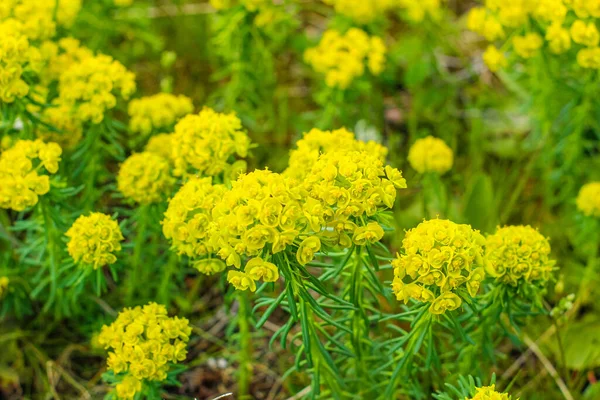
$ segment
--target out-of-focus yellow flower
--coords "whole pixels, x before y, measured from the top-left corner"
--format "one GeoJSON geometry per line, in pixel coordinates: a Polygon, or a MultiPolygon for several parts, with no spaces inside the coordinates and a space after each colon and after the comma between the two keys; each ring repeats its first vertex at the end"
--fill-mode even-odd
{"type": "Polygon", "coordinates": [[[571,36],[574,42],[588,47],[597,47],[600,40],[600,34],[594,22],[591,22],[587,24],[581,20],[576,20],[572,25],[570,29],[571,36]]]}
{"type": "Polygon", "coordinates": [[[532,227],[528,226],[507,226],[502,228],[498,228],[494,234],[487,237],[486,244],[486,271],[488,275],[495,278],[499,282],[516,286],[520,283],[527,284],[535,283],[544,286],[549,279],[554,268],[555,262],[549,258],[551,248],[548,240],[532,227]]]}
{"type": "Polygon", "coordinates": [[[164,93],[154,95],[145,97],[138,99],[131,100],[128,107],[128,113],[130,117],[129,128],[134,133],[140,133],[143,135],[148,135],[152,132],[170,130],[179,119],[193,111],[193,105],[191,99],[182,95],[176,95],[164,93]]]}
{"type": "Polygon", "coordinates": [[[165,198],[170,192],[175,181],[170,172],[170,167],[168,161],[156,154],[148,152],[134,154],[125,160],[120,169],[117,178],[117,182],[118,190],[127,198],[141,204],[147,204],[159,202],[165,198]]]}
{"type": "Polygon", "coordinates": [[[45,64],[39,75],[43,85],[50,85],[51,82],[58,81],[62,73],[69,69],[73,65],[82,61],[87,58],[91,58],[95,55],[91,50],[81,45],[79,41],[71,37],[67,37],[61,39],[56,42],[50,40],[43,42],[40,46],[40,51],[45,64]]]}
{"type": "Polygon", "coordinates": [[[171,149],[173,145],[172,140],[173,135],[171,134],[161,133],[163,134],[158,134],[151,137],[145,147],[144,151],[156,154],[162,157],[170,162],[172,161],[172,154],[171,149]]]}
{"type": "Polygon", "coordinates": [[[506,67],[507,61],[503,53],[499,49],[492,45],[489,45],[486,50],[483,54],[483,59],[485,63],[492,72],[496,72],[501,69],[506,67]]]}
{"type": "Polygon", "coordinates": [[[112,349],[108,356],[107,367],[116,374],[126,373],[116,386],[117,395],[121,398],[131,399],[141,390],[144,381],[164,381],[172,365],[184,360],[187,355],[187,345],[192,330],[186,318],[168,317],[165,306],[154,303],[150,303],[142,307],[128,308],[121,311],[115,321],[110,325],[103,326],[97,341],[106,349],[112,349]]]}
{"type": "Polygon", "coordinates": [[[408,159],[411,166],[418,172],[422,174],[428,172],[435,172],[440,174],[444,174],[452,168],[453,162],[453,153],[443,140],[431,136],[422,139],[418,139],[409,150],[408,159]]]}
{"type": "Polygon", "coordinates": [[[584,215],[594,217],[600,217],[600,182],[590,182],[592,183],[585,184],[580,190],[576,200],[577,207],[584,215]]]}
{"type": "Polygon", "coordinates": [[[96,55],[98,56],[85,58],[81,61],[74,64],[60,76],[59,91],[59,100],[65,107],[70,107],[74,116],[82,122],[90,122],[98,125],[104,118],[105,113],[116,106],[118,97],[128,99],[135,90],[135,75],[127,70],[122,64],[105,55],[96,55]]]}
{"type": "Polygon", "coordinates": [[[364,142],[356,139],[353,133],[343,128],[331,131],[325,131],[315,128],[304,134],[302,139],[298,140],[296,144],[296,149],[290,150],[289,162],[289,166],[283,174],[300,180],[305,178],[312,168],[322,153],[327,153],[333,151],[342,151],[347,150],[364,151],[374,155],[382,161],[385,161],[388,151],[386,147],[374,141],[364,142]]]}
{"type": "Polygon", "coordinates": [[[547,29],[545,38],[549,43],[550,50],[555,54],[561,54],[570,49],[571,45],[571,37],[569,31],[565,28],[559,23],[554,23],[547,29]]]}
{"type": "Polygon", "coordinates": [[[536,33],[529,33],[523,36],[517,36],[513,37],[513,45],[516,53],[523,58],[530,58],[543,46],[543,41],[540,35],[536,33]]]}
{"type": "Polygon", "coordinates": [[[600,47],[591,48],[581,49],[577,54],[577,62],[581,67],[585,68],[596,69],[600,69],[600,47]]]}
{"type": "Polygon", "coordinates": [[[52,38],[56,33],[57,26],[63,26],[68,27],[73,23],[81,8],[81,0],[60,0],[60,6],[57,6],[56,1],[36,0],[2,0],[0,7],[0,21],[11,18],[19,21],[22,26],[23,33],[31,40],[40,40],[52,38]]]}
{"type": "Polygon", "coordinates": [[[398,300],[402,300],[406,304],[411,299],[421,302],[431,302],[429,310],[432,314],[439,314],[457,309],[462,303],[461,297],[466,295],[475,296],[485,275],[483,255],[485,240],[481,234],[467,225],[460,225],[447,220],[434,219],[425,221],[407,232],[403,242],[403,253],[392,262],[394,269],[394,277],[392,288],[398,300]]]}
{"type": "Polygon", "coordinates": [[[324,0],[324,2],[332,6],[336,12],[336,13],[344,15],[361,24],[365,24],[373,21],[378,17],[384,15],[389,10],[399,5],[393,0],[367,0],[359,2],[352,0],[324,0]]]}
{"type": "Polygon", "coordinates": [[[187,115],[177,123],[172,139],[172,158],[175,168],[174,172],[176,176],[181,176],[194,173],[211,176],[217,175],[225,170],[227,166],[235,161],[235,156],[246,158],[251,144],[249,137],[243,129],[240,120],[234,113],[228,114],[218,113],[209,108],[204,108],[199,114],[187,115]]]}
{"type": "Polygon", "coordinates": [[[8,277],[4,276],[3,276],[1,277],[0,278],[0,299],[1,299],[6,295],[7,291],[10,281],[8,277]]]}
{"type": "MultiPolygon", "coordinates": [[[[442,3],[443,0],[423,0],[419,1],[411,0],[398,0],[398,5],[406,10],[407,18],[411,21],[418,23],[423,21],[428,16],[435,20],[439,19],[441,15],[442,3]]],[[[388,2],[392,3],[390,0],[388,2]]]]}
{"type": "Polygon", "coordinates": [[[114,4],[119,7],[127,7],[132,5],[134,1],[135,0],[113,0],[114,4]]]}
{"type": "Polygon", "coordinates": [[[29,86],[24,79],[24,74],[31,72],[38,72],[42,67],[42,59],[41,54],[37,48],[31,45],[27,37],[23,32],[24,28],[21,23],[13,19],[9,19],[4,21],[0,18],[0,63],[0,101],[6,103],[12,103],[17,99],[26,96],[29,92],[29,86]]]}
{"type": "Polygon", "coordinates": [[[332,29],[326,31],[317,46],[306,50],[304,54],[304,59],[317,72],[324,75],[327,86],[343,89],[348,88],[353,80],[363,76],[367,68],[374,75],[378,75],[384,70],[386,48],[381,38],[375,36],[371,37],[363,31],[357,28],[351,28],[344,34],[332,29]]]}
{"type": "Polygon", "coordinates": [[[67,245],[67,249],[76,264],[84,266],[92,265],[95,270],[106,265],[114,264],[117,260],[115,254],[121,250],[121,242],[124,238],[119,227],[118,223],[109,216],[101,213],[92,213],[88,216],[80,216],[73,224],[66,233],[65,236],[69,238],[67,245]]]}
{"type": "Polygon", "coordinates": [[[56,101],[50,106],[44,109],[41,114],[40,119],[46,123],[37,125],[37,136],[43,140],[49,142],[56,142],[64,149],[71,149],[81,140],[83,133],[83,127],[81,121],[72,117],[70,112],[70,108],[63,105],[56,101]],[[56,129],[54,130],[49,130],[48,125],[56,129]]]}
{"type": "Polygon", "coordinates": [[[17,211],[22,211],[37,204],[39,196],[48,193],[50,189],[50,180],[48,176],[42,173],[44,169],[50,174],[56,173],[61,159],[62,150],[57,143],[45,143],[40,140],[19,140],[10,148],[0,154],[0,208],[8,208],[17,211]]]}
{"type": "Polygon", "coordinates": [[[468,398],[464,400],[511,400],[511,398],[508,394],[495,391],[495,384],[490,386],[476,388],[476,395],[469,399],[468,398]]]}

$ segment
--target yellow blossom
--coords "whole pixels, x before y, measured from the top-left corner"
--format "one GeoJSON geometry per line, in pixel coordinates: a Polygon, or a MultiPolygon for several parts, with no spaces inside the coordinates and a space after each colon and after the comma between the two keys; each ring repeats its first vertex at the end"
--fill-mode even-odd
{"type": "Polygon", "coordinates": [[[130,117],[130,121],[129,125],[131,132],[147,135],[158,130],[166,130],[171,129],[176,122],[182,117],[193,111],[193,105],[191,99],[182,95],[176,95],[165,93],[160,93],[155,95],[132,100],[129,104],[128,109],[128,113],[130,117]]]}
{"type": "Polygon", "coordinates": [[[418,172],[422,174],[428,172],[435,172],[440,174],[444,174],[452,168],[453,162],[453,153],[443,140],[431,136],[422,139],[418,139],[409,150],[408,160],[412,167],[418,172]]]}
{"type": "Polygon", "coordinates": [[[170,176],[170,167],[168,161],[162,157],[153,153],[147,152],[143,152],[131,155],[121,166],[117,178],[117,186],[119,191],[127,198],[141,204],[147,204],[159,202],[165,198],[170,192],[174,183],[174,179],[170,176]]]}
{"type": "Polygon", "coordinates": [[[124,239],[119,226],[117,222],[108,215],[100,213],[92,213],[88,216],[80,216],[73,224],[65,234],[69,239],[67,246],[67,250],[76,263],[84,266],[91,265],[95,270],[106,265],[113,264],[117,261],[115,254],[121,250],[121,241],[124,239]]]}
{"type": "Polygon", "coordinates": [[[600,40],[600,34],[597,29],[595,23],[591,22],[587,24],[581,20],[576,20],[571,26],[570,30],[571,36],[574,42],[589,47],[597,47],[600,40]]]}
{"type": "Polygon", "coordinates": [[[250,289],[253,293],[256,289],[256,284],[254,280],[250,276],[244,272],[232,270],[228,272],[227,278],[228,282],[234,286],[236,290],[244,291],[250,289]]]}
{"type": "Polygon", "coordinates": [[[531,58],[535,53],[538,50],[542,47],[543,43],[541,36],[536,33],[529,33],[523,36],[517,36],[513,37],[513,45],[516,53],[523,58],[531,58]]]}
{"type": "Polygon", "coordinates": [[[577,207],[584,215],[594,217],[600,217],[600,182],[593,182],[586,184],[581,188],[577,197],[576,202],[577,207]]]}
{"type": "Polygon", "coordinates": [[[493,45],[489,45],[486,50],[483,54],[483,59],[485,63],[492,72],[496,72],[501,69],[506,67],[507,63],[504,53],[499,50],[493,45]]]}
{"type": "Polygon", "coordinates": [[[495,384],[490,386],[476,388],[476,394],[471,398],[467,398],[464,400],[511,400],[511,396],[505,393],[502,393],[495,391],[495,384]]]}

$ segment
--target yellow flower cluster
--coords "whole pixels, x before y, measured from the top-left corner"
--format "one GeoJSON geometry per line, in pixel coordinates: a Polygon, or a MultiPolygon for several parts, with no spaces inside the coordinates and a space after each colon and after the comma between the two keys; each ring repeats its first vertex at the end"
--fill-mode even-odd
{"type": "Polygon", "coordinates": [[[141,204],[148,204],[158,202],[165,198],[170,192],[175,182],[174,178],[170,175],[170,166],[168,161],[159,155],[149,152],[143,152],[134,154],[127,158],[120,168],[117,178],[117,185],[118,189],[127,198],[141,204]]]}
{"type": "Polygon", "coordinates": [[[0,277],[0,299],[4,297],[4,296],[7,292],[8,286],[10,282],[9,278],[5,276],[1,276],[3,277],[0,277]]]}
{"type": "Polygon", "coordinates": [[[407,16],[409,20],[417,23],[422,21],[427,17],[434,19],[438,19],[441,15],[442,0],[421,0],[417,1],[413,0],[398,0],[400,6],[406,10],[407,16]]]}
{"type": "Polygon", "coordinates": [[[22,211],[38,203],[38,195],[44,195],[50,191],[50,180],[48,175],[42,174],[42,168],[51,174],[57,173],[62,151],[57,143],[45,143],[40,140],[19,140],[10,148],[0,154],[0,208],[8,208],[17,211],[22,211]]]}
{"type": "Polygon", "coordinates": [[[56,33],[57,26],[70,26],[74,21],[81,8],[81,0],[62,0],[58,1],[46,0],[2,0],[0,7],[0,21],[5,19],[12,18],[20,22],[23,27],[23,33],[29,38],[33,40],[40,40],[52,38],[56,33]]]}
{"type": "Polygon", "coordinates": [[[128,113],[130,117],[129,127],[132,132],[147,135],[158,130],[166,130],[170,131],[172,127],[180,118],[193,111],[193,105],[191,99],[182,95],[179,96],[167,93],[160,93],[155,95],[131,100],[128,107],[128,113]]]}
{"type": "Polygon", "coordinates": [[[354,0],[324,0],[325,3],[331,5],[337,13],[344,15],[359,23],[364,24],[371,22],[393,8],[398,5],[397,0],[368,0],[357,2],[354,0]]]}
{"type": "Polygon", "coordinates": [[[118,260],[113,253],[119,252],[122,248],[120,243],[124,238],[117,222],[108,215],[96,212],[92,213],[88,216],[80,216],[67,231],[65,235],[69,238],[67,245],[68,252],[74,260],[76,264],[82,265],[83,267],[91,265],[95,269],[114,263],[118,260]]]}
{"type": "Polygon", "coordinates": [[[118,7],[127,7],[132,5],[133,4],[133,0],[113,0],[113,3],[118,7]]]}
{"type": "Polygon", "coordinates": [[[364,75],[366,67],[374,75],[378,75],[383,71],[385,64],[386,47],[382,39],[376,36],[371,37],[363,31],[357,28],[351,28],[344,34],[332,29],[327,30],[317,46],[306,50],[304,54],[305,61],[312,66],[314,70],[321,74],[325,75],[326,86],[347,89],[353,80],[364,75]]]}
{"type": "Polygon", "coordinates": [[[117,374],[126,373],[125,377],[116,386],[117,395],[122,399],[133,399],[137,392],[141,391],[144,380],[151,381],[161,381],[165,380],[171,364],[175,364],[186,359],[187,353],[186,347],[192,330],[187,319],[168,316],[165,306],[154,303],[150,303],[142,307],[128,308],[121,311],[116,319],[111,325],[103,326],[97,342],[106,349],[112,349],[108,356],[107,363],[108,369],[117,374]]]}
{"type": "Polygon", "coordinates": [[[162,223],[164,236],[171,241],[172,247],[180,254],[184,254],[192,259],[192,265],[202,273],[209,274],[223,271],[226,265],[220,260],[209,257],[214,250],[209,240],[210,236],[209,228],[212,221],[212,211],[214,206],[226,191],[225,185],[213,185],[211,177],[205,178],[192,177],[189,181],[185,183],[170,201],[162,223]]]}
{"type": "Polygon", "coordinates": [[[555,261],[549,259],[551,249],[548,239],[543,236],[535,229],[530,226],[508,226],[498,228],[494,234],[487,237],[486,244],[486,273],[500,282],[515,286],[520,283],[538,283],[543,285],[550,279],[552,270],[554,269],[555,261]]]}
{"type": "Polygon", "coordinates": [[[162,134],[158,134],[151,137],[145,147],[144,151],[156,154],[171,162],[171,149],[173,145],[172,140],[173,135],[164,133],[162,134]]]}
{"type": "MultiPolygon", "coordinates": [[[[484,6],[473,8],[468,15],[467,24],[469,29],[480,34],[491,43],[504,40],[512,36],[512,46],[516,54],[525,59],[532,57],[546,45],[549,52],[555,55],[566,53],[573,47],[577,52],[576,59],[580,67],[600,69],[600,35],[596,23],[600,15],[600,8],[596,1],[576,0],[486,0],[484,6]],[[525,30],[524,35],[513,35],[512,32],[525,30]],[[536,30],[531,29],[535,24],[536,30]]],[[[492,71],[496,71],[506,66],[507,62],[503,53],[492,44],[484,54],[484,60],[492,71]]],[[[503,49],[508,47],[502,44],[503,49]]]]}
{"type": "Polygon", "coordinates": [[[58,143],[64,149],[69,149],[75,146],[81,140],[83,133],[83,126],[80,120],[74,119],[70,112],[70,108],[63,105],[55,101],[52,105],[46,108],[41,112],[40,119],[47,124],[38,124],[36,135],[44,141],[49,141],[58,143]],[[48,126],[52,127],[56,130],[50,130],[48,126]]]}
{"type": "Polygon", "coordinates": [[[353,133],[343,128],[331,131],[325,131],[314,128],[303,135],[303,138],[297,141],[296,148],[290,151],[289,162],[289,166],[284,173],[284,175],[298,179],[304,179],[318,159],[320,154],[334,151],[347,150],[364,151],[374,155],[382,161],[385,161],[388,150],[385,146],[373,141],[364,142],[356,139],[353,133]]]}
{"type": "Polygon", "coordinates": [[[466,291],[471,296],[475,296],[485,275],[484,264],[484,249],[485,239],[479,232],[464,224],[457,224],[448,220],[433,219],[423,222],[407,232],[403,242],[403,254],[398,256],[392,263],[394,270],[392,288],[398,300],[402,300],[406,304],[411,299],[421,302],[430,302],[429,312],[433,314],[440,314],[457,309],[461,304],[466,291]]]}
{"type": "Polygon", "coordinates": [[[490,386],[476,388],[476,394],[470,399],[464,399],[467,400],[511,400],[511,398],[508,394],[495,391],[495,384],[490,386]]]}
{"type": "Polygon", "coordinates": [[[242,158],[247,156],[250,146],[250,139],[242,128],[241,120],[233,113],[229,114],[218,113],[206,106],[199,114],[187,115],[177,123],[172,139],[172,145],[171,158],[174,164],[174,175],[181,176],[190,173],[195,173],[212,176],[216,175],[227,170],[236,155],[242,158]]]}
{"type": "Polygon", "coordinates": [[[81,45],[79,41],[70,37],[60,39],[56,42],[52,41],[46,41],[41,44],[40,51],[45,62],[44,69],[39,73],[42,84],[47,85],[54,81],[58,81],[62,73],[67,70],[73,65],[94,56],[93,52],[89,49],[81,45]]]}
{"type": "Polygon", "coordinates": [[[127,99],[135,90],[135,77],[133,73],[128,71],[122,64],[105,55],[97,55],[97,56],[85,58],[81,61],[74,64],[60,75],[59,92],[59,103],[71,108],[75,118],[83,122],[91,122],[95,125],[103,121],[105,112],[115,107],[117,102],[117,96],[127,99]]]}
{"type": "Polygon", "coordinates": [[[42,68],[41,59],[41,55],[38,49],[30,45],[29,41],[22,31],[23,27],[17,20],[4,20],[0,19],[0,102],[10,103],[27,95],[29,91],[29,85],[23,80],[23,74],[29,70],[38,71],[42,68]]]}
{"type": "Polygon", "coordinates": [[[443,140],[430,136],[422,139],[418,139],[410,148],[408,156],[408,160],[413,169],[422,174],[429,172],[433,172],[443,174],[452,168],[453,162],[453,151],[443,140]]]}
{"type": "Polygon", "coordinates": [[[577,207],[584,215],[594,217],[600,217],[600,182],[592,182],[583,186],[580,190],[577,197],[576,202],[577,207]]]}

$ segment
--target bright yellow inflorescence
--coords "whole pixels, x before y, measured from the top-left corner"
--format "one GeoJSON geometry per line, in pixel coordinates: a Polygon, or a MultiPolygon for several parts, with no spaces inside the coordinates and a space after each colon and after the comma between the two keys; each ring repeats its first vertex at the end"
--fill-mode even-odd
{"type": "Polygon", "coordinates": [[[5,208],[22,211],[37,204],[39,196],[48,193],[50,189],[50,180],[48,175],[43,174],[44,170],[50,174],[55,174],[58,170],[59,163],[61,159],[62,150],[57,143],[45,143],[40,140],[19,140],[9,149],[0,154],[0,208],[5,208]]]}
{"type": "Polygon", "coordinates": [[[143,152],[132,155],[122,164],[117,177],[117,186],[119,191],[127,198],[141,204],[147,204],[159,202],[169,195],[175,181],[170,172],[170,166],[168,161],[159,155],[148,152],[143,152]]]}
{"type": "Polygon", "coordinates": [[[577,207],[584,215],[594,217],[600,217],[600,182],[593,182],[586,184],[581,188],[577,197],[576,202],[577,207]]]}
{"type": "Polygon", "coordinates": [[[441,14],[443,0],[398,0],[400,6],[406,10],[406,13],[409,20],[418,23],[423,21],[427,17],[435,20],[440,18],[441,14]]]}
{"type": "Polygon", "coordinates": [[[387,148],[374,141],[364,142],[356,139],[353,133],[343,128],[331,131],[325,131],[315,128],[304,134],[302,139],[298,140],[296,148],[290,151],[289,162],[289,166],[283,174],[300,180],[305,178],[311,170],[321,154],[333,151],[347,150],[364,151],[374,155],[382,161],[385,161],[388,150],[387,148]]]}
{"type": "Polygon", "coordinates": [[[46,41],[41,44],[40,48],[45,64],[43,69],[40,73],[40,78],[43,84],[47,85],[54,81],[58,81],[62,73],[67,70],[73,65],[81,62],[85,59],[94,57],[94,53],[89,49],[81,45],[79,41],[71,37],[67,37],[61,39],[56,42],[52,41],[46,41]]]}
{"type": "Polygon", "coordinates": [[[529,226],[508,226],[498,228],[494,234],[487,237],[486,244],[486,275],[493,277],[499,282],[516,286],[520,283],[537,283],[543,286],[550,278],[556,262],[549,259],[551,247],[548,240],[535,229],[529,226]]]}
{"type": "Polygon", "coordinates": [[[398,300],[402,300],[406,304],[411,299],[421,302],[430,302],[429,311],[433,314],[440,314],[460,308],[464,295],[475,296],[485,275],[484,264],[484,249],[485,239],[479,232],[464,224],[457,224],[448,220],[433,219],[423,222],[407,232],[403,242],[403,253],[392,262],[394,269],[394,277],[392,288],[398,300]]]}
{"type": "Polygon", "coordinates": [[[74,21],[81,8],[81,0],[3,0],[0,4],[0,21],[5,19],[12,18],[20,22],[23,26],[23,32],[29,38],[33,40],[38,40],[49,39],[55,35],[57,26],[70,26],[74,21]]]}
{"type": "Polygon", "coordinates": [[[315,163],[309,175],[302,182],[267,170],[261,170],[240,176],[213,209],[213,225],[209,235],[217,255],[224,259],[227,265],[242,269],[242,257],[251,258],[241,271],[231,271],[227,278],[238,290],[255,289],[257,280],[269,282],[278,279],[278,270],[269,260],[271,256],[288,249],[295,252],[296,261],[302,265],[310,263],[323,244],[348,248],[354,244],[360,246],[375,243],[383,237],[383,229],[374,219],[377,214],[393,207],[397,189],[406,187],[406,183],[399,170],[384,165],[377,156],[367,152],[351,151],[323,153],[315,163]]]}
{"type": "Polygon", "coordinates": [[[511,400],[511,398],[508,394],[495,391],[495,384],[490,386],[476,388],[476,394],[471,399],[467,398],[464,400],[511,400]]]}
{"type": "Polygon", "coordinates": [[[210,242],[210,235],[209,228],[212,221],[212,211],[214,206],[226,191],[226,186],[218,184],[213,186],[211,177],[205,178],[192,177],[189,181],[184,184],[170,201],[162,223],[164,236],[171,241],[173,249],[180,254],[184,254],[192,259],[192,265],[202,273],[209,274],[220,272],[225,269],[225,264],[217,258],[210,257],[215,250],[210,242]]]}
{"type": "Polygon", "coordinates": [[[156,154],[161,156],[165,159],[171,162],[171,147],[173,146],[172,139],[173,135],[171,134],[162,133],[153,136],[149,139],[143,151],[156,154]]]}
{"type": "Polygon", "coordinates": [[[306,50],[304,57],[305,61],[316,71],[325,76],[325,82],[327,86],[345,89],[349,87],[352,81],[364,75],[367,68],[372,75],[379,75],[383,71],[385,64],[386,47],[382,39],[376,36],[371,37],[363,31],[357,28],[352,28],[343,34],[334,29],[327,30],[317,46],[306,50]]]}
{"type": "Polygon", "coordinates": [[[234,113],[228,114],[218,113],[209,108],[204,108],[199,114],[187,115],[177,123],[172,139],[172,149],[171,156],[175,167],[174,172],[177,177],[191,173],[212,176],[225,172],[233,161],[235,156],[243,158],[247,157],[251,142],[248,136],[242,127],[241,121],[234,113]]]}
{"type": "Polygon", "coordinates": [[[409,150],[408,160],[413,169],[422,174],[429,172],[433,172],[443,174],[450,170],[453,164],[453,151],[443,140],[430,136],[422,139],[418,139],[409,150]]]}
{"type": "Polygon", "coordinates": [[[42,68],[41,59],[41,55],[38,49],[31,45],[27,37],[23,32],[23,27],[20,22],[11,19],[3,21],[0,17],[0,102],[10,103],[27,95],[29,91],[29,85],[25,82],[23,74],[29,71],[37,72],[42,68]]]}
{"type": "Polygon", "coordinates": [[[165,306],[154,303],[150,303],[142,307],[128,308],[121,311],[116,319],[111,325],[103,326],[97,341],[106,349],[112,349],[108,356],[107,363],[108,369],[117,374],[126,373],[125,377],[116,386],[117,395],[122,399],[133,399],[136,393],[141,391],[144,380],[151,381],[162,381],[166,379],[170,366],[184,360],[187,355],[187,345],[192,330],[187,319],[175,317],[169,318],[165,306]]]}
{"type": "Polygon", "coordinates": [[[596,24],[600,14],[600,7],[596,1],[578,0],[508,0],[504,1],[494,0],[486,0],[484,6],[473,8],[468,15],[467,24],[469,29],[482,35],[491,45],[484,55],[484,60],[493,72],[508,65],[504,55],[494,44],[503,41],[512,36],[512,42],[500,45],[505,50],[511,45],[517,55],[525,59],[530,58],[541,51],[546,51],[555,56],[564,54],[574,60],[583,68],[600,69],[600,35],[596,24]],[[517,31],[525,34],[512,35],[517,31]]]}
{"type": "Polygon", "coordinates": [[[40,117],[47,125],[42,124],[38,125],[36,135],[44,141],[49,141],[58,143],[64,149],[69,149],[74,147],[81,140],[83,133],[83,126],[80,120],[74,119],[70,112],[69,108],[57,102],[53,102],[53,104],[43,110],[40,117]],[[48,125],[49,125],[56,130],[49,130],[48,125]]]}
{"type": "Polygon", "coordinates": [[[97,124],[103,121],[105,112],[116,106],[118,96],[126,100],[135,90],[135,77],[133,73],[128,71],[122,64],[105,55],[98,55],[94,57],[85,58],[80,62],[74,64],[60,76],[59,93],[59,100],[61,104],[71,108],[74,117],[82,122],[89,122],[97,124]]]}
{"type": "Polygon", "coordinates": [[[131,132],[144,135],[148,135],[153,132],[160,131],[171,130],[172,126],[182,117],[193,111],[193,105],[191,99],[182,95],[176,95],[165,93],[160,93],[155,95],[131,100],[128,107],[128,113],[130,117],[130,121],[129,125],[131,132]]]}
{"type": "Polygon", "coordinates": [[[94,270],[113,263],[117,261],[115,254],[121,250],[121,242],[124,238],[117,222],[108,215],[96,212],[92,213],[88,216],[80,216],[73,224],[65,234],[69,239],[67,246],[68,252],[76,263],[83,267],[92,265],[94,270]]]}

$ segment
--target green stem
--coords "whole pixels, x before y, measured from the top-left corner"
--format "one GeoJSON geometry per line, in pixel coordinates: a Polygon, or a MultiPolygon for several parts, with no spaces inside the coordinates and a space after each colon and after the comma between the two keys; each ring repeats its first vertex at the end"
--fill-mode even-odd
{"type": "Polygon", "coordinates": [[[149,215],[149,206],[145,205],[140,205],[137,212],[137,216],[136,220],[137,224],[137,231],[135,239],[132,263],[132,270],[128,284],[128,292],[127,297],[128,303],[132,301],[137,287],[144,282],[143,277],[144,273],[142,265],[142,251],[145,245],[146,231],[149,215]]]}
{"type": "Polygon", "coordinates": [[[248,295],[247,291],[237,291],[239,307],[238,314],[238,320],[240,339],[240,351],[238,393],[238,397],[240,400],[251,399],[250,392],[250,385],[252,381],[253,372],[252,359],[252,341],[249,322],[250,316],[250,307],[248,295]]]}
{"type": "Polygon", "coordinates": [[[365,310],[363,303],[364,298],[363,293],[363,277],[362,272],[363,264],[361,254],[362,247],[357,247],[355,258],[352,269],[350,286],[351,290],[350,298],[352,303],[356,309],[352,313],[352,318],[350,319],[352,334],[352,345],[354,350],[356,366],[356,375],[362,377],[367,377],[369,374],[363,356],[364,355],[362,342],[363,334],[368,334],[368,326],[366,321],[365,310]]]}
{"type": "Polygon", "coordinates": [[[162,280],[160,284],[158,297],[159,297],[161,304],[168,305],[170,302],[169,289],[172,278],[177,268],[178,262],[178,256],[174,251],[170,251],[167,263],[166,268],[164,268],[162,280]]]}
{"type": "Polygon", "coordinates": [[[38,203],[43,216],[46,241],[46,248],[48,252],[48,261],[50,273],[50,294],[44,307],[45,312],[49,309],[53,302],[56,295],[58,276],[58,268],[57,261],[58,257],[57,236],[58,232],[50,215],[49,206],[41,196],[38,203]]]}

